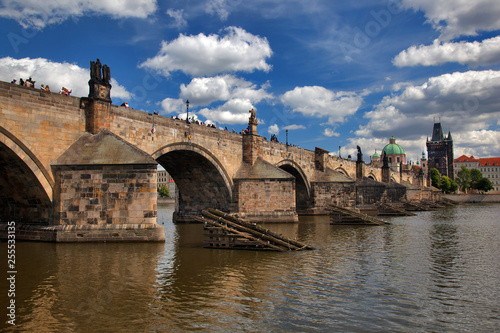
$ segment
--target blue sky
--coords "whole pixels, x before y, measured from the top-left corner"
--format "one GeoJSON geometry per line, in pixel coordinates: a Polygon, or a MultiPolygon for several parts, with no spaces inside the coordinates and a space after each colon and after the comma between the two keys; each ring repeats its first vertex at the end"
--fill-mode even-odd
{"type": "Polygon", "coordinates": [[[337,154],[341,145],[341,155],[355,154],[356,145],[361,146],[366,160],[376,149],[379,153],[393,135],[403,147],[409,159],[415,162],[425,148],[425,141],[431,134],[434,121],[441,121],[445,132],[451,131],[455,145],[455,157],[465,154],[480,157],[500,157],[500,2],[496,0],[459,1],[443,0],[354,1],[308,0],[202,0],[181,1],[129,0],[102,0],[74,1],[70,7],[59,0],[0,0],[0,26],[2,33],[0,53],[0,80],[7,81],[32,76],[38,88],[43,82],[57,92],[64,86],[73,90],[73,96],[88,96],[89,62],[98,58],[111,69],[113,105],[128,101],[131,107],[149,112],[158,111],[165,116],[185,114],[185,100],[190,100],[190,115],[239,131],[246,127],[250,108],[256,108],[259,134],[268,138],[275,133],[283,142],[288,128],[290,143],[309,149],[320,147],[337,154]]]}

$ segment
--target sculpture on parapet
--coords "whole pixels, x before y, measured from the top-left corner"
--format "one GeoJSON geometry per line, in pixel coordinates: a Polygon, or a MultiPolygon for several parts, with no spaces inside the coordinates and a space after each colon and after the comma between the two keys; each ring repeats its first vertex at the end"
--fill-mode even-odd
{"type": "Polygon", "coordinates": [[[388,162],[388,158],[386,152],[384,151],[382,156],[383,162],[383,168],[389,168],[388,162]]]}
{"type": "Polygon", "coordinates": [[[249,125],[255,124],[256,126],[257,124],[256,113],[254,109],[252,109],[248,112],[251,114],[249,118],[249,125]]]}
{"type": "Polygon", "coordinates": [[[97,99],[105,101],[111,103],[110,92],[111,88],[110,79],[110,68],[106,65],[102,65],[98,57],[97,61],[90,61],[90,73],[89,88],[90,86],[89,94],[89,98],[97,99]]]}
{"type": "Polygon", "coordinates": [[[363,155],[361,151],[361,149],[359,145],[357,145],[357,151],[358,149],[357,158],[357,162],[363,162],[363,155]]]}
{"type": "Polygon", "coordinates": [[[92,61],[90,62],[91,72],[91,80],[97,81],[102,83],[109,84],[110,78],[110,68],[106,65],[102,66],[99,57],[96,62],[92,61]]]}

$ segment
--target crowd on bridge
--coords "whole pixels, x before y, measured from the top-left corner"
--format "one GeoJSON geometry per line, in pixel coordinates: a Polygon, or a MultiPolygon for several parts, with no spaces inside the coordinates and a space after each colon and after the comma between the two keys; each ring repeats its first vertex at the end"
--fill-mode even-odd
{"type": "MultiPolygon", "coordinates": [[[[14,79],[10,82],[13,84],[18,84],[18,85],[27,87],[36,88],[35,85],[36,81],[32,80],[31,76],[29,78],[25,80],[22,78],[19,79],[19,83],[16,79],[14,79]]],[[[72,89],[70,90],[63,86],[59,92],[59,94],[70,96],[72,92],[72,89]]],[[[50,88],[49,85],[47,85],[41,84],[40,89],[44,91],[50,92],[50,88]]]]}

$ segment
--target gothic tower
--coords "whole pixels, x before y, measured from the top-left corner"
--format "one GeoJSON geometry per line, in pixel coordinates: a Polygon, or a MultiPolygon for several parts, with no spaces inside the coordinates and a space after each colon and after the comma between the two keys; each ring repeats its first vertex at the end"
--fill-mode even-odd
{"type": "Polygon", "coordinates": [[[433,131],[431,140],[427,139],[426,143],[428,154],[428,171],[432,168],[437,169],[442,176],[446,176],[454,180],[454,175],[453,162],[454,158],[453,147],[453,140],[450,131],[446,138],[443,134],[441,123],[438,123],[434,123],[433,131]]]}

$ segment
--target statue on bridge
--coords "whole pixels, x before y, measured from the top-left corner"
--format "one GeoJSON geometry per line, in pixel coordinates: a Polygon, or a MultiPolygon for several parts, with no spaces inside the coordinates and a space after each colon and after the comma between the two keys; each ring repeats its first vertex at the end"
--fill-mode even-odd
{"type": "Polygon", "coordinates": [[[90,62],[91,76],[91,80],[97,81],[102,83],[109,84],[110,78],[110,68],[106,65],[102,66],[99,58],[98,57],[96,62],[92,61],[90,62]],[[102,70],[102,75],[101,73],[102,70]]]}
{"type": "Polygon", "coordinates": [[[101,65],[100,59],[98,57],[97,61],[90,61],[90,73],[89,88],[90,86],[89,94],[89,98],[97,99],[105,101],[111,103],[110,92],[111,88],[110,79],[110,68],[106,65],[101,65]]]}
{"type": "Polygon", "coordinates": [[[363,162],[363,155],[361,151],[361,149],[359,145],[357,145],[357,151],[358,149],[357,158],[357,162],[363,162]]]}
{"type": "Polygon", "coordinates": [[[256,113],[254,109],[252,109],[248,112],[251,114],[249,118],[249,125],[253,124],[257,125],[256,113]]]}
{"type": "Polygon", "coordinates": [[[254,109],[250,109],[252,110],[249,110],[250,115],[249,119],[248,128],[248,133],[256,135],[258,134],[257,131],[257,124],[258,122],[256,118],[256,112],[254,109]]]}

